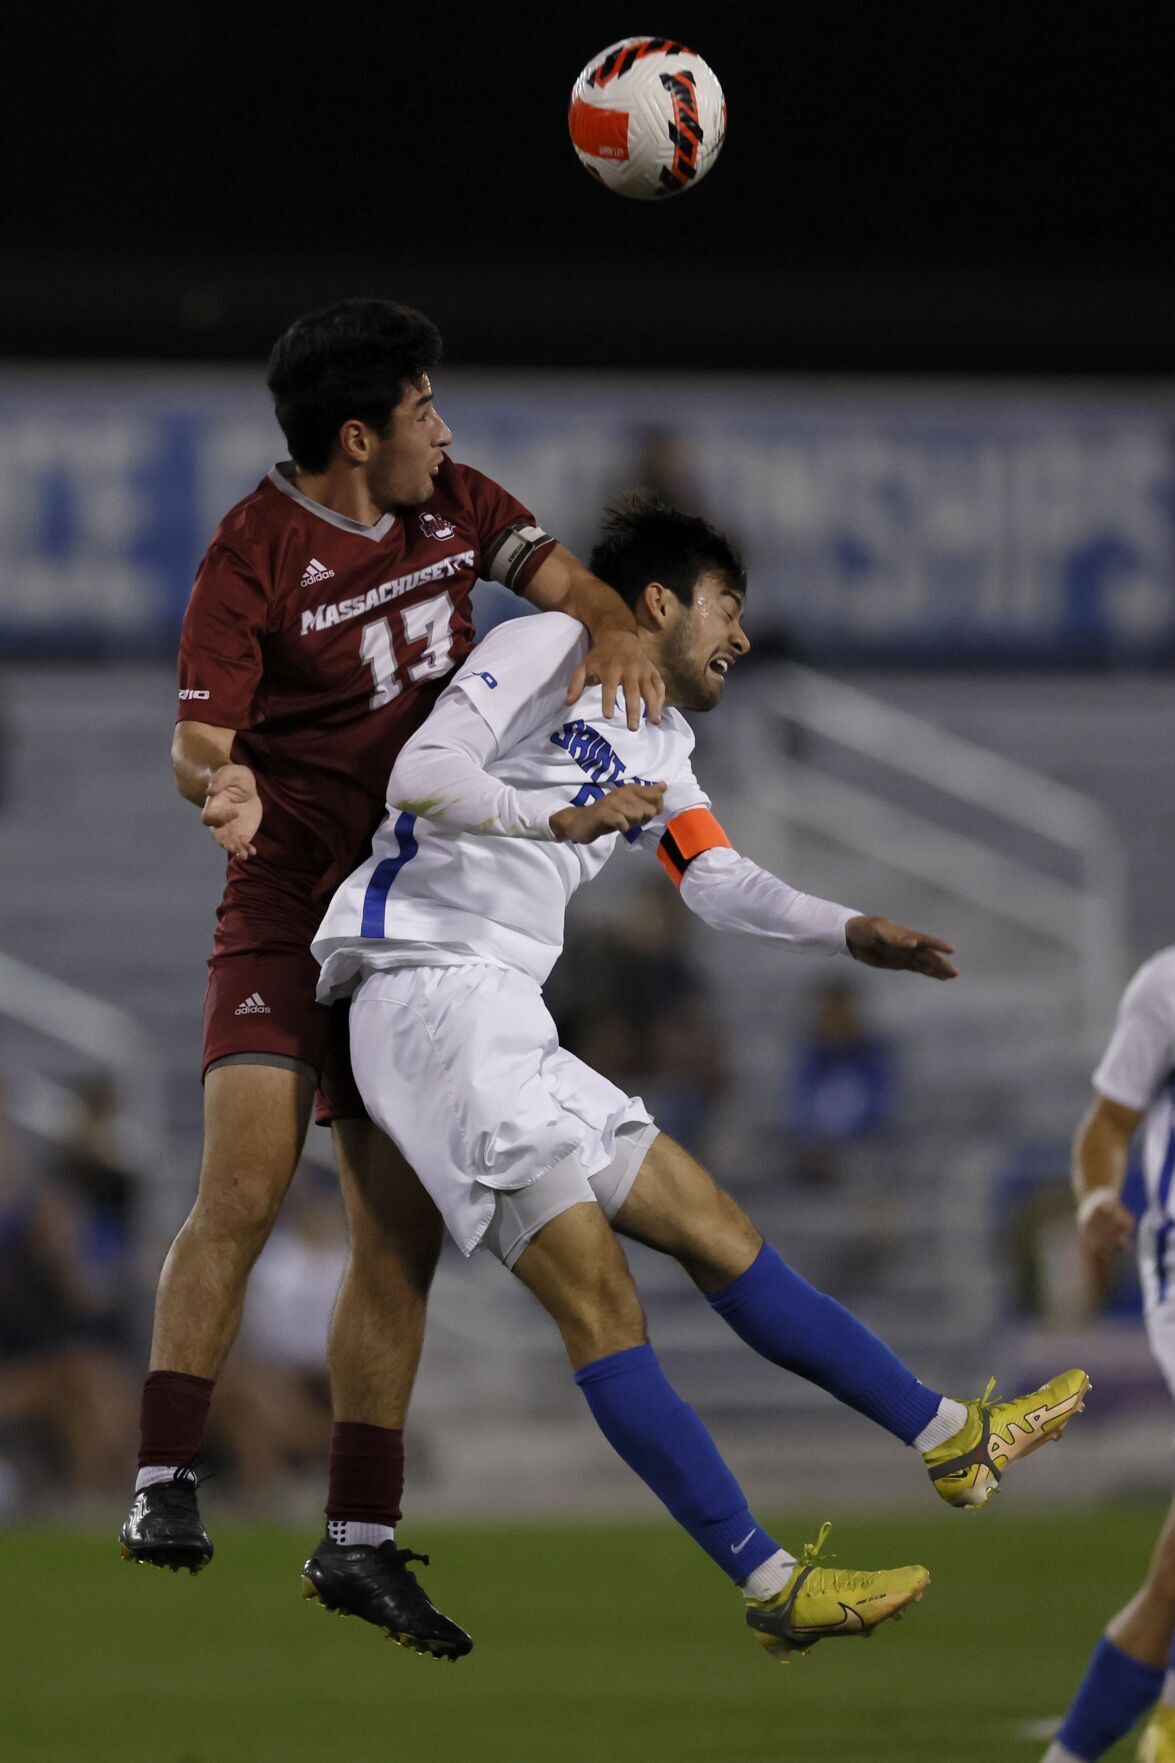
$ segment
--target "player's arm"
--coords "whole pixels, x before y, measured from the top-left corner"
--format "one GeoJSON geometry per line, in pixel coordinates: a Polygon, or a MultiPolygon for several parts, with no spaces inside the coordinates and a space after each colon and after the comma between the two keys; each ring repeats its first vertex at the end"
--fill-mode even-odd
{"type": "Polygon", "coordinates": [[[652,722],[659,723],[664,700],[664,685],[660,674],[640,645],[633,613],[620,596],[562,546],[555,542],[531,576],[523,592],[526,599],[540,611],[560,611],[580,621],[590,633],[593,646],[571,677],[565,703],[574,703],[590,684],[601,685],[604,717],[612,716],[618,690],[623,694],[630,731],[639,729],[642,701],[652,722]]]}
{"type": "Polygon", "coordinates": [[[181,721],[175,725],[171,754],[173,772],[180,795],[202,808],[202,822],[209,828],[216,843],[229,854],[246,858],[256,854],[253,841],[263,814],[252,769],[231,761],[231,750],[237,731],[192,721],[181,721]]]}
{"type": "Polygon", "coordinates": [[[625,785],[585,808],[569,808],[566,789],[516,789],[486,770],[500,752],[500,737],[459,689],[450,691],[438,703],[424,725],[405,743],[389,779],[388,802],[391,810],[419,815],[450,831],[489,836],[558,841],[590,842],[609,831],[625,831],[641,825],[660,811],[663,791],[657,786],[625,785]]]}
{"type": "Polygon", "coordinates": [[[1127,986],[1119,1006],[1113,1032],[1093,1077],[1094,1097],[1074,1136],[1071,1171],[1080,1237],[1097,1284],[1103,1283],[1110,1258],[1126,1244],[1134,1221],[1119,1199],[1126,1173],[1130,1141],[1148,1107],[1170,1077],[1175,1049],[1175,1025],[1172,1020],[1175,971],[1175,950],[1165,950],[1144,963],[1127,986]]]}
{"type": "Polygon", "coordinates": [[[1073,1142],[1071,1176],[1077,1207],[1077,1225],[1083,1248],[1097,1261],[1107,1261],[1126,1246],[1134,1228],[1134,1218],[1121,1201],[1131,1141],[1144,1112],[1096,1093],[1078,1127],[1073,1142]]]}
{"type": "Polygon", "coordinates": [[[232,762],[232,747],[238,730],[251,726],[263,672],[262,645],[268,617],[268,595],[260,573],[236,550],[219,538],[214,541],[199,568],[182,625],[179,652],[179,713],[172,744],[172,769],[181,795],[201,807],[203,820],[217,844],[230,855],[246,858],[255,854],[254,839],[262,817],[262,807],[252,770],[232,762]]]}
{"type": "Polygon", "coordinates": [[[937,979],[955,978],[956,970],[946,957],[954,951],[940,939],[797,890],[735,851],[708,804],[688,807],[669,815],[656,854],[690,910],[715,929],[774,940],[791,949],[846,954],[870,966],[915,972],[937,979]]]}

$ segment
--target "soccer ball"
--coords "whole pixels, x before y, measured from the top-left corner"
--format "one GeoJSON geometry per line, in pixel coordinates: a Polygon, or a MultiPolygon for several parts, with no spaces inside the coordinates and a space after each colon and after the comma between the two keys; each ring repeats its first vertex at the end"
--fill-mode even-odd
{"type": "Polygon", "coordinates": [[[683,45],[663,37],[630,37],[611,46],[586,65],[572,89],[568,125],[574,149],[585,168],[609,189],[633,199],[648,200],[675,195],[693,187],[713,166],[725,139],[727,109],[719,82],[707,63],[683,45]]]}

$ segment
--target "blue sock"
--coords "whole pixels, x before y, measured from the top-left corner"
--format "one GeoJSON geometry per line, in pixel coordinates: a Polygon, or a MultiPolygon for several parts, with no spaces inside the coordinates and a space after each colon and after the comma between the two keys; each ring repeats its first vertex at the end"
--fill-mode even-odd
{"type": "Polygon", "coordinates": [[[673,1516],[731,1579],[738,1584],[779,1549],[780,1545],[756,1524],[737,1482],[697,1414],[669,1385],[651,1345],[642,1345],[608,1355],[581,1368],[574,1376],[600,1429],[621,1458],[644,1480],[673,1516]]]}
{"type": "Polygon", "coordinates": [[[1075,1755],[1091,1763],[1106,1752],[1160,1696],[1164,1675],[1163,1669],[1146,1666],[1130,1656],[1104,1636],[1099,1641],[1057,1736],[1061,1744],[1075,1755]]]}
{"type": "Polygon", "coordinates": [[[910,1445],[936,1414],[942,1397],[922,1384],[878,1337],[833,1298],[816,1290],[786,1264],[774,1249],[766,1244],[746,1272],[707,1298],[709,1304],[751,1348],[773,1362],[810,1380],[910,1445]]]}

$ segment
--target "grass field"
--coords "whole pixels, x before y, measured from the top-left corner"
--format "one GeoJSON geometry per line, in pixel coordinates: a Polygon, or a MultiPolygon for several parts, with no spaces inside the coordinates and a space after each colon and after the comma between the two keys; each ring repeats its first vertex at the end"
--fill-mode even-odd
{"type": "MultiPolygon", "coordinates": [[[[111,1535],[47,1530],[11,1531],[0,1537],[0,1755],[6,1763],[441,1763],[915,1763],[1036,1763],[1046,1746],[1019,1735],[1024,1724],[1061,1713],[1102,1622],[1136,1582],[1162,1513],[1149,1509],[1040,1517],[1011,1512],[841,1521],[827,1544],[845,1567],[925,1561],[935,1577],[922,1604],[869,1641],[826,1642],[785,1668],[766,1660],[743,1627],[738,1596],[673,1527],[422,1528],[415,1541],[434,1555],[425,1582],[439,1603],[475,1633],[476,1652],[455,1666],[406,1654],[357,1621],[342,1622],[299,1600],[299,1563],[312,1534],[216,1528],[217,1560],[197,1580],[121,1564],[111,1535]]],[[[790,1522],[777,1530],[794,1547],[816,1528],[790,1522]]]]}

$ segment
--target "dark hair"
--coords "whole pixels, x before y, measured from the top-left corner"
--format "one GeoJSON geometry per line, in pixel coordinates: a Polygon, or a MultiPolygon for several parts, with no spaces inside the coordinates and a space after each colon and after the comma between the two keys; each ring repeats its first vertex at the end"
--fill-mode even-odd
{"type": "Polygon", "coordinates": [[[691,605],[699,576],[715,571],[740,593],[746,593],[747,572],[742,558],[733,543],[702,517],[679,510],[650,495],[634,494],[619,499],[604,514],[601,534],[588,560],[592,571],[616,590],[629,606],[635,606],[645,586],[654,580],[663,584],[685,605],[691,605]]]}
{"type": "Polygon", "coordinates": [[[276,416],[296,465],[314,473],[326,469],[341,425],[349,419],[359,419],[383,434],[408,387],[416,385],[441,357],[441,334],[424,314],[379,297],[345,299],[296,319],[273,347],[266,381],[274,400],[276,416]]]}

